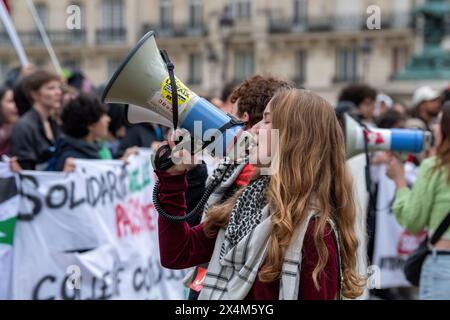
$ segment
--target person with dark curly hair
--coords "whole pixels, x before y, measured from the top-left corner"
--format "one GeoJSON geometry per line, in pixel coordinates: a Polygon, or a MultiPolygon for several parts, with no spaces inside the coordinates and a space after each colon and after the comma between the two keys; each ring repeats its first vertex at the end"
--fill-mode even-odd
{"type": "Polygon", "coordinates": [[[256,75],[249,78],[239,85],[232,93],[230,99],[233,104],[233,114],[245,123],[246,129],[250,128],[255,124],[262,120],[264,108],[273,96],[277,90],[283,87],[287,88],[294,87],[292,84],[277,78],[269,76],[256,75]]]}
{"type": "Polygon", "coordinates": [[[63,111],[61,116],[62,124],[62,128],[64,135],[58,140],[55,157],[55,164],[54,169],[61,172],[65,167],[66,159],[71,158],[94,159],[101,159],[101,146],[100,141],[108,136],[108,128],[110,119],[100,101],[95,98],[82,94],[68,102],[63,111]]]}
{"type": "Polygon", "coordinates": [[[375,117],[374,113],[375,109],[375,103],[377,95],[377,91],[373,88],[369,86],[362,84],[353,84],[344,88],[339,95],[338,102],[348,101],[353,103],[356,107],[358,111],[358,117],[360,121],[370,127],[375,127],[375,117]]]}

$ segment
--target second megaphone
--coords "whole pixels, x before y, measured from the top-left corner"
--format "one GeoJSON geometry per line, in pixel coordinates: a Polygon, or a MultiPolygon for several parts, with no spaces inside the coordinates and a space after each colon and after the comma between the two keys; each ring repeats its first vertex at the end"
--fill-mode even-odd
{"type": "Polygon", "coordinates": [[[364,128],[349,115],[345,113],[344,116],[345,129],[346,147],[347,159],[366,151],[368,152],[379,151],[388,151],[414,153],[419,153],[429,148],[431,145],[432,136],[430,132],[420,130],[406,129],[392,129],[364,128]]]}
{"type": "MultiPolygon", "coordinates": [[[[154,32],[150,31],[137,43],[116,71],[108,83],[103,94],[102,101],[108,103],[120,103],[129,104],[126,114],[127,120],[131,123],[151,122],[170,126],[173,118],[172,93],[171,79],[167,66],[155,41],[154,32]]],[[[213,149],[216,156],[234,159],[240,156],[245,149],[250,143],[251,135],[243,130],[243,124],[236,122],[233,118],[226,114],[204,99],[195,94],[180,81],[176,78],[175,83],[177,88],[178,102],[178,122],[181,128],[187,129],[194,139],[206,142],[210,141],[209,150],[213,149]]]]}

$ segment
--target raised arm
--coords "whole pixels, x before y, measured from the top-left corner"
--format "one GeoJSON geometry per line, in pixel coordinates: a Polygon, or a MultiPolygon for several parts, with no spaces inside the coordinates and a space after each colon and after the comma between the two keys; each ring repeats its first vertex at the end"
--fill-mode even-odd
{"type": "MultiPolygon", "coordinates": [[[[170,222],[160,216],[158,220],[159,238],[160,254],[162,266],[172,269],[182,269],[198,265],[209,262],[212,255],[216,238],[208,238],[203,231],[203,223],[191,228],[187,222],[170,222]]],[[[159,197],[162,208],[168,213],[175,216],[182,216],[186,214],[186,205],[185,194],[188,185],[185,174],[176,175],[172,175],[166,172],[156,172],[160,182],[159,197]]]]}
{"type": "Polygon", "coordinates": [[[398,187],[395,200],[393,207],[393,211],[399,223],[411,232],[413,233],[417,233],[423,230],[428,225],[431,210],[434,198],[434,187],[432,171],[432,166],[433,162],[428,159],[422,162],[418,176],[414,185],[411,191],[407,186],[402,186],[397,183],[398,187]]]}

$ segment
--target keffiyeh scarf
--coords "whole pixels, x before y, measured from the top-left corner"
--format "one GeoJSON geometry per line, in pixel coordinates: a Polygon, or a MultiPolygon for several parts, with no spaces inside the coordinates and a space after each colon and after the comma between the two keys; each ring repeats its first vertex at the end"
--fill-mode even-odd
{"type": "Polygon", "coordinates": [[[225,238],[221,248],[220,256],[221,260],[225,254],[232,248],[261,222],[262,214],[262,210],[265,206],[267,202],[266,197],[266,188],[270,179],[268,176],[261,176],[261,177],[253,181],[249,184],[238,198],[232,210],[229,223],[225,233],[225,238]]]}

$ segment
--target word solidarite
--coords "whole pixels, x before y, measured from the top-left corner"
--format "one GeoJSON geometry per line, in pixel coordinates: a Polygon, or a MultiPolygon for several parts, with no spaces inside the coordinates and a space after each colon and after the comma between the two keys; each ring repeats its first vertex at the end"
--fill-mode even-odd
{"type": "Polygon", "coordinates": [[[20,191],[21,196],[31,204],[24,207],[31,208],[29,212],[20,212],[19,219],[24,220],[30,220],[41,212],[45,207],[52,210],[56,210],[67,206],[71,210],[83,205],[87,205],[92,208],[98,205],[105,205],[106,202],[113,202],[116,200],[124,200],[129,193],[137,192],[151,183],[151,177],[150,167],[144,169],[141,176],[138,169],[128,173],[125,168],[119,171],[115,171],[109,170],[99,175],[87,177],[80,182],[64,180],[54,184],[47,188],[40,188],[39,180],[32,175],[23,174],[19,175],[20,182],[21,186],[20,191]],[[45,194],[38,193],[41,189],[45,189],[45,194]]]}

